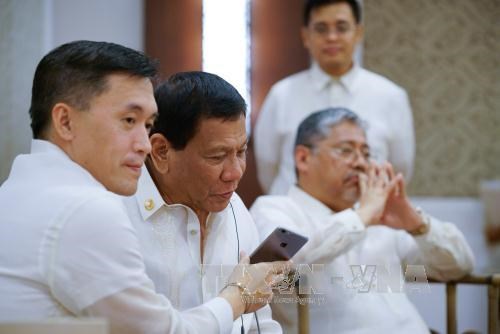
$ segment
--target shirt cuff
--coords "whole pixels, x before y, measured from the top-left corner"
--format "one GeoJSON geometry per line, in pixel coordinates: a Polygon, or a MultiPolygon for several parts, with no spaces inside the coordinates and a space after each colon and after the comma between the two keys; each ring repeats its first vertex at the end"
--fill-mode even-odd
{"type": "Polygon", "coordinates": [[[425,252],[431,252],[436,250],[436,247],[441,247],[443,240],[448,240],[453,237],[455,233],[455,228],[450,230],[449,226],[452,225],[451,223],[441,222],[431,216],[428,216],[429,220],[429,230],[425,234],[414,236],[414,239],[421,250],[425,252]]]}
{"type": "Polygon", "coordinates": [[[204,304],[212,313],[216,319],[218,323],[219,327],[219,333],[231,333],[233,326],[233,313],[231,305],[223,297],[217,297],[204,304]]]}
{"type": "Polygon", "coordinates": [[[352,209],[347,209],[334,214],[333,220],[334,219],[344,223],[345,227],[346,227],[354,232],[357,232],[364,231],[366,228],[365,224],[362,221],[358,214],[352,209]]]}

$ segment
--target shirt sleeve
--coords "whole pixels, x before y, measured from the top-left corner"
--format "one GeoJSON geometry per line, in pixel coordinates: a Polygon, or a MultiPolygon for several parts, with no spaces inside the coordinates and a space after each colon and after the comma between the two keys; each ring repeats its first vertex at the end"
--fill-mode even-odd
{"type": "Polygon", "coordinates": [[[419,265],[424,265],[428,276],[440,280],[447,280],[458,279],[471,272],[474,266],[474,256],[464,236],[453,223],[441,222],[430,216],[430,230],[426,234],[414,237],[403,231],[399,234],[398,245],[399,251],[403,253],[402,257],[404,264],[419,265]]]}
{"type": "Polygon", "coordinates": [[[265,193],[269,193],[272,184],[278,173],[279,169],[282,146],[282,140],[277,127],[279,107],[278,97],[274,89],[271,89],[263,104],[257,119],[254,132],[254,146],[256,161],[257,175],[260,185],[265,193]]]}
{"type": "Polygon", "coordinates": [[[352,209],[348,209],[325,217],[325,223],[319,228],[315,228],[310,235],[307,244],[297,253],[296,258],[299,263],[320,264],[326,264],[331,262],[340,255],[348,251],[365,236],[366,228],[357,214],[352,209]]]}
{"type": "Polygon", "coordinates": [[[304,235],[308,237],[308,241],[293,258],[293,261],[298,264],[306,264],[310,263],[321,264],[329,263],[339,255],[346,252],[362,238],[364,237],[366,229],[358,215],[351,209],[346,210],[330,215],[325,215],[322,222],[316,222],[312,225],[308,222],[308,218],[299,211],[290,203],[287,205],[283,203],[274,203],[272,199],[259,198],[250,211],[257,225],[260,235],[261,240],[265,239],[276,227],[285,227],[297,233],[304,235]]]}
{"type": "Polygon", "coordinates": [[[232,312],[230,305],[223,298],[215,298],[202,305],[181,312],[174,309],[170,302],[162,295],[154,293],[151,283],[146,285],[129,288],[107,297],[89,306],[82,311],[82,315],[105,317],[110,322],[110,334],[135,334],[139,333],[150,334],[164,334],[169,333],[182,334],[199,333],[214,334],[231,333],[233,325],[232,312]]]}
{"type": "Polygon", "coordinates": [[[153,284],[146,274],[138,240],[124,207],[117,197],[95,196],[94,198],[75,204],[60,215],[59,222],[49,231],[44,244],[45,272],[52,294],[62,305],[76,315],[92,315],[106,318],[109,322],[113,333],[230,333],[233,323],[232,308],[228,302],[221,298],[216,298],[201,306],[182,312],[175,310],[167,299],[155,293],[153,284]]]}
{"type": "Polygon", "coordinates": [[[393,97],[391,101],[391,108],[393,112],[392,126],[393,134],[389,146],[389,160],[393,165],[396,172],[400,172],[404,175],[406,183],[409,182],[413,173],[413,169],[415,153],[415,139],[412,112],[407,94],[403,89],[398,94],[393,97]]]}
{"type": "Polygon", "coordinates": [[[43,248],[44,269],[50,289],[55,297],[67,308],[76,315],[84,308],[100,299],[129,287],[140,285],[146,283],[148,279],[145,273],[144,265],[136,235],[121,203],[118,198],[98,193],[91,197],[73,201],[55,220],[45,237],[43,248]]]}

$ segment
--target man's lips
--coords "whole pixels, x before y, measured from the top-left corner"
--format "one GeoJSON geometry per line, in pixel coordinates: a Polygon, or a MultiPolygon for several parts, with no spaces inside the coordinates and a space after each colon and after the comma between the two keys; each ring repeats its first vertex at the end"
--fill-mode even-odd
{"type": "Polygon", "coordinates": [[[344,179],[344,183],[348,185],[357,185],[359,181],[359,176],[357,175],[351,175],[344,179]]]}
{"type": "Polygon", "coordinates": [[[124,165],[135,173],[139,174],[140,175],[143,163],[127,163],[124,165]]]}
{"type": "Polygon", "coordinates": [[[323,53],[329,55],[333,56],[338,54],[341,50],[341,48],[339,47],[326,47],[324,48],[323,49],[323,53]]]}
{"type": "Polygon", "coordinates": [[[234,192],[234,190],[226,192],[223,193],[219,193],[215,194],[215,196],[221,198],[226,199],[230,199],[232,195],[234,192]]]}

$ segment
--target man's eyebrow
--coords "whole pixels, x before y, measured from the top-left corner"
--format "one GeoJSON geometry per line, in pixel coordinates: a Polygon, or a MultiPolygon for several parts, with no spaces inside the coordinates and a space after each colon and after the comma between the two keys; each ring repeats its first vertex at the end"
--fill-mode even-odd
{"type": "MultiPolygon", "coordinates": [[[[350,21],[346,19],[342,18],[337,18],[339,19],[335,19],[334,24],[334,25],[339,24],[350,24],[350,21]]],[[[315,22],[311,22],[312,25],[322,24],[325,25],[329,25],[329,22],[326,20],[319,20],[315,22]]]]}
{"type": "MultiPolygon", "coordinates": [[[[339,145],[346,144],[355,145],[360,143],[352,140],[342,140],[344,141],[340,141],[332,145],[334,146],[339,145]]],[[[368,143],[362,143],[364,144],[360,144],[364,147],[369,147],[368,143]]]]}
{"type": "MultiPolygon", "coordinates": [[[[229,145],[227,145],[221,144],[223,145],[218,145],[211,148],[206,151],[209,153],[220,152],[225,151],[223,152],[229,151],[233,149],[234,148],[229,145]]],[[[243,144],[239,147],[242,148],[247,147],[249,142],[249,141],[248,137],[243,144]]]]}
{"type": "MultiPolygon", "coordinates": [[[[125,108],[124,112],[132,112],[142,114],[146,113],[145,112],[145,110],[138,104],[134,103],[130,103],[126,105],[125,108]]],[[[156,111],[148,118],[152,118],[155,120],[157,119],[159,115],[158,111],[156,111]]]]}
{"type": "Polygon", "coordinates": [[[337,24],[350,24],[350,22],[346,19],[340,18],[334,22],[337,24]]]}
{"type": "Polygon", "coordinates": [[[143,107],[139,104],[131,102],[126,105],[125,106],[125,110],[129,111],[133,111],[141,113],[144,113],[145,111],[143,107]]]}

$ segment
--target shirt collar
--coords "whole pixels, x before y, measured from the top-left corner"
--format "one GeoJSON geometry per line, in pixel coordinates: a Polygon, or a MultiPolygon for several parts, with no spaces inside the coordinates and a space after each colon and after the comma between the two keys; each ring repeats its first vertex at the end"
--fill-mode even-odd
{"type": "MultiPolygon", "coordinates": [[[[66,171],[71,170],[71,173],[77,173],[72,175],[72,180],[76,182],[76,177],[78,174],[78,179],[86,183],[86,184],[96,186],[107,190],[103,184],[96,179],[94,177],[89,171],[79,164],[71,159],[71,157],[57,145],[47,140],[36,139],[32,139],[31,144],[30,150],[30,154],[35,156],[40,155],[48,155],[52,157],[56,157],[63,165],[57,167],[60,168],[64,168],[66,171]]],[[[33,168],[30,165],[29,168],[33,168]]]]}
{"type": "Polygon", "coordinates": [[[141,176],[138,181],[138,188],[135,197],[137,201],[141,215],[144,221],[148,219],[156,212],[162,207],[166,204],[156,186],[150,174],[145,165],[142,168],[141,176]]]}
{"type": "Polygon", "coordinates": [[[323,89],[329,85],[333,81],[340,83],[349,93],[353,93],[355,86],[355,80],[358,75],[360,71],[360,67],[355,62],[351,69],[345,74],[338,79],[331,76],[327,73],[323,71],[317,63],[318,62],[313,62],[310,69],[310,75],[312,79],[313,84],[318,91],[323,89]]]}
{"type": "Polygon", "coordinates": [[[347,90],[349,93],[353,93],[355,86],[356,78],[358,75],[360,71],[360,67],[355,62],[353,66],[346,74],[345,74],[339,79],[340,81],[347,90]]]}
{"type": "Polygon", "coordinates": [[[32,154],[45,153],[52,153],[56,154],[60,156],[64,156],[67,159],[69,159],[68,155],[58,146],[51,142],[46,140],[34,139],[31,142],[31,147],[30,151],[32,154]]]}
{"type": "Polygon", "coordinates": [[[315,198],[307,193],[297,186],[293,185],[289,190],[288,195],[291,198],[313,216],[321,216],[330,215],[334,213],[331,209],[315,198]]]}
{"type": "MultiPolygon", "coordinates": [[[[149,218],[163,207],[170,208],[183,207],[194,214],[194,212],[188,207],[182,204],[167,204],[164,200],[157,188],[149,172],[145,166],[143,165],[141,175],[138,182],[138,188],[135,197],[142,217],[144,221],[148,220],[149,218]]],[[[212,224],[212,222],[217,221],[227,212],[229,206],[220,212],[211,212],[207,219],[207,226],[212,224]]],[[[234,203],[236,194],[233,194],[230,201],[234,203]]]]}
{"type": "Polygon", "coordinates": [[[310,68],[310,74],[312,81],[312,83],[319,92],[321,90],[328,86],[332,79],[332,77],[327,74],[327,73],[323,71],[317,63],[314,60],[310,68]]]}

